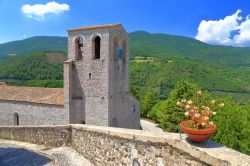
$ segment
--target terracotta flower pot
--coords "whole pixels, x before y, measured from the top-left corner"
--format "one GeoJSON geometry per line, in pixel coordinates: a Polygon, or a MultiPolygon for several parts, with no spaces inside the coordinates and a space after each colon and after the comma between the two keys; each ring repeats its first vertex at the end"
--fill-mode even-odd
{"type": "Polygon", "coordinates": [[[194,129],[187,127],[187,124],[189,124],[193,122],[190,120],[186,120],[188,121],[183,121],[180,123],[180,127],[184,133],[188,135],[188,139],[192,140],[190,141],[198,142],[202,142],[207,140],[211,135],[213,133],[216,131],[217,127],[216,125],[211,125],[211,127],[207,129],[203,129],[197,130],[199,129],[194,129]]]}

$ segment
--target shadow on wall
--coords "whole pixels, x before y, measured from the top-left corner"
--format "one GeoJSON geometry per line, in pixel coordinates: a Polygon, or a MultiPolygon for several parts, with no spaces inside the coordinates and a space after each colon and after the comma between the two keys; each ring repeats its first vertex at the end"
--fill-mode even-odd
{"type": "Polygon", "coordinates": [[[0,147],[0,166],[35,166],[42,166],[52,161],[51,159],[45,156],[43,156],[37,153],[20,148],[14,148],[0,147]]]}
{"type": "MultiPolygon", "coordinates": [[[[71,111],[71,114],[70,123],[76,123],[85,124],[86,120],[85,115],[85,94],[83,88],[81,84],[81,81],[79,77],[80,74],[79,71],[77,71],[76,67],[74,67],[72,68],[73,72],[73,88],[72,97],[73,107],[71,111]]],[[[89,79],[91,78],[91,74],[90,72],[89,79]]]]}
{"type": "Polygon", "coordinates": [[[197,143],[193,142],[186,138],[186,141],[193,146],[195,146],[201,148],[217,148],[224,147],[224,146],[218,143],[210,141],[209,140],[204,142],[201,144],[202,143],[197,143]]]}

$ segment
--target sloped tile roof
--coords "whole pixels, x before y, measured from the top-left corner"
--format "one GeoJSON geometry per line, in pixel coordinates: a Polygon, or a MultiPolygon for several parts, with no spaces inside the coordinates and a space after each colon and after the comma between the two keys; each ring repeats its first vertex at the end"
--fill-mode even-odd
{"type": "Polygon", "coordinates": [[[67,31],[71,31],[84,30],[90,30],[95,29],[110,28],[119,26],[122,24],[107,24],[105,25],[91,26],[84,27],[72,29],[67,31]]]}
{"type": "Polygon", "coordinates": [[[34,103],[47,104],[60,105],[64,105],[64,92],[63,88],[50,88],[30,87],[25,87],[13,86],[1,85],[0,83],[0,100],[15,101],[31,102],[34,103]]]}

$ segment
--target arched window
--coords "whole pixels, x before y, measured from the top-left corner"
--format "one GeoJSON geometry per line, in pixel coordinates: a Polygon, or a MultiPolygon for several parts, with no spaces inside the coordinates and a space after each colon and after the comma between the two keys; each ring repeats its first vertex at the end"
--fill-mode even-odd
{"type": "Polygon", "coordinates": [[[14,113],[13,119],[14,121],[14,125],[17,125],[18,127],[19,123],[19,117],[18,113],[14,113]]]}
{"type": "Polygon", "coordinates": [[[101,38],[98,36],[97,35],[94,39],[94,44],[93,42],[94,46],[94,59],[100,59],[100,54],[101,42],[101,38]]]}
{"type": "Polygon", "coordinates": [[[127,54],[127,45],[126,41],[123,41],[122,47],[123,51],[123,61],[126,62],[127,54]]]}
{"type": "Polygon", "coordinates": [[[83,38],[81,37],[77,37],[75,41],[75,50],[76,60],[80,60],[84,57],[82,55],[83,53],[83,38]]]}
{"type": "Polygon", "coordinates": [[[114,60],[118,60],[118,40],[116,36],[114,39],[114,45],[113,56],[114,60]]]}

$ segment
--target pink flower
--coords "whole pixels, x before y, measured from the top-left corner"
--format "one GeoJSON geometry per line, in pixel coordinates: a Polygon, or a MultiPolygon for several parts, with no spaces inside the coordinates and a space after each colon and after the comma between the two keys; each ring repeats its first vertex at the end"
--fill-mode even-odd
{"type": "Polygon", "coordinates": [[[192,104],[194,102],[190,100],[187,101],[188,104],[192,104]]]}
{"type": "Polygon", "coordinates": [[[198,94],[196,95],[201,95],[202,92],[200,91],[195,92],[198,94]]]}
{"type": "Polygon", "coordinates": [[[185,116],[189,117],[187,116],[189,116],[189,112],[185,112],[185,116]]]}
{"type": "Polygon", "coordinates": [[[186,99],[182,99],[181,102],[186,102],[186,99]]]}
{"type": "Polygon", "coordinates": [[[215,100],[211,100],[210,103],[211,104],[215,104],[215,100]]]}
{"type": "Polygon", "coordinates": [[[194,115],[195,118],[199,118],[200,116],[200,114],[198,113],[194,115]]]}
{"type": "Polygon", "coordinates": [[[181,102],[177,101],[179,102],[175,103],[179,106],[181,106],[181,102]]]}
{"type": "Polygon", "coordinates": [[[206,121],[209,120],[209,117],[204,117],[204,121],[205,119],[206,121]]]}
{"type": "Polygon", "coordinates": [[[211,125],[215,124],[213,122],[209,122],[210,126],[211,125]]]}
{"type": "Polygon", "coordinates": [[[217,106],[221,107],[224,107],[224,103],[222,103],[217,106]]]}

